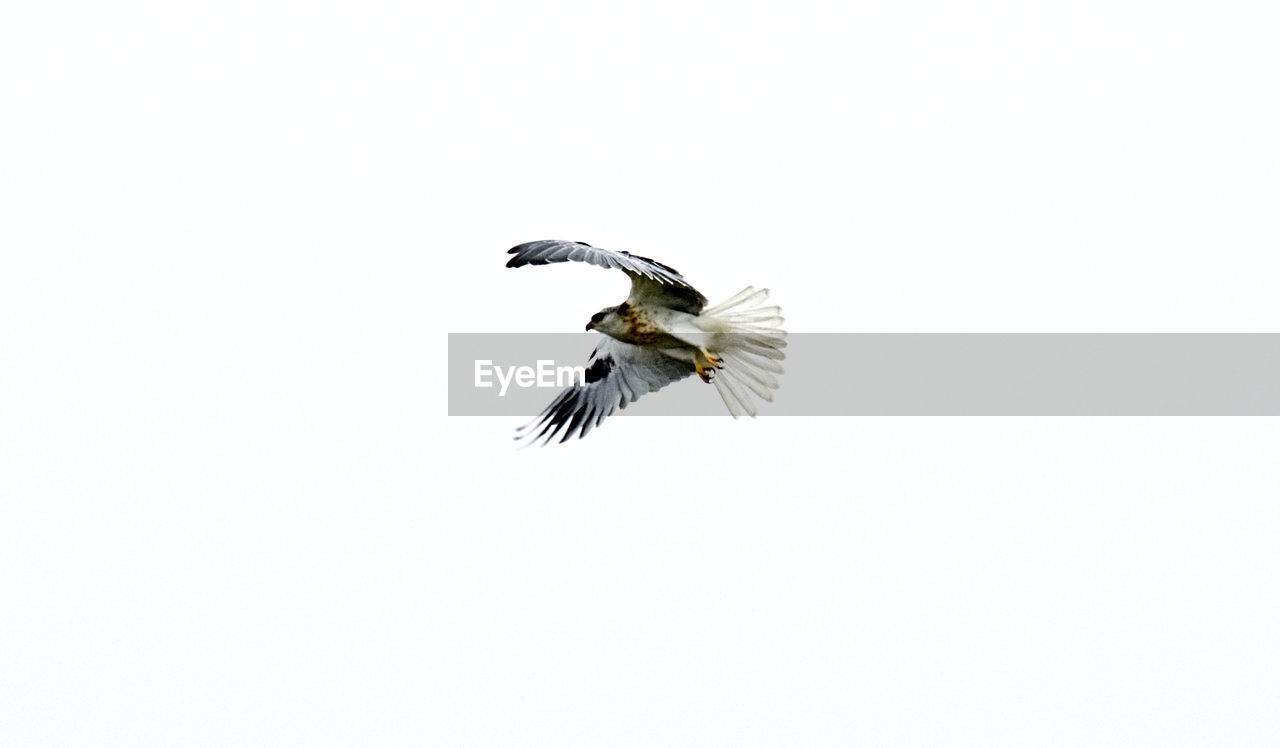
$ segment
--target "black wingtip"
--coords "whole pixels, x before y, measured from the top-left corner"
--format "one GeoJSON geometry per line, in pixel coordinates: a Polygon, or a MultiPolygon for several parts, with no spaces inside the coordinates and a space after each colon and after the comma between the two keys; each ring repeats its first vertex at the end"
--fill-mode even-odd
{"type": "Polygon", "coordinates": [[[521,256],[521,252],[537,249],[531,246],[534,245],[545,244],[552,240],[541,240],[537,241],[527,242],[515,246],[507,250],[507,254],[513,254],[517,256],[510,259],[506,264],[506,268],[516,268],[528,265],[544,265],[549,263],[545,260],[541,259],[527,259],[521,256]]]}
{"type": "Polygon", "coordinates": [[[507,250],[507,254],[515,254],[525,249],[531,245],[540,243],[545,239],[540,241],[535,241],[525,242],[518,245],[514,246],[507,250]]]}
{"type": "MultiPolygon", "coordinates": [[[[536,244],[544,244],[560,242],[562,240],[537,240],[535,241],[525,242],[512,247],[505,252],[509,254],[514,254],[531,245],[536,244]]],[[[578,241],[574,241],[573,244],[577,244],[586,247],[595,248],[587,242],[578,241]]]]}

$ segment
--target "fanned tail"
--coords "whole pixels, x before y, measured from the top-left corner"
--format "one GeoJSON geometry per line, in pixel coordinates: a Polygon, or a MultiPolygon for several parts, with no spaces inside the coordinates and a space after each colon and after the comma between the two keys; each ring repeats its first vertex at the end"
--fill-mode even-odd
{"type": "Polygon", "coordinates": [[[779,387],[777,375],[782,374],[786,333],[782,328],[784,320],[779,306],[764,306],[770,291],[748,287],[726,301],[703,310],[699,319],[716,329],[713,352],[721,359],[722,367],[715,372],[714,385],[729,411],[735,418],[745,415],[756,416],[757,410],[753,397],[772,402],[773,391],[779,387]]]}

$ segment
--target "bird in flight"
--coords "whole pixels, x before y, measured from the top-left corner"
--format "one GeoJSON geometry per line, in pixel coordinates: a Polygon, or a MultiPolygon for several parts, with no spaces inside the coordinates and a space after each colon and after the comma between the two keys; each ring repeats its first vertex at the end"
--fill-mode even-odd
{"type": "Polygon", "coordinates": [[[707,307],[707,300],[673,268],[646,257],[594,247],[582,242],[548,240],[525,243],[509,249],[508,267],[578,261],[625,272],[632,281],[629,297],[617,306],[606,307],[592,316],[585,328],[608,336],[591,353],[583,382],[565,389],[530,423],[518,430],[516,439],[548,443],[563,430],[562,443],[577,433],[581,438],[610,415],[647,393],[697,373],[704,383],[713,384],[732,416],[757,415],[752,395],[768,402],[777,386],[786,343],[779,306],[763,306],[769,290],[747,288],[718,305],[707,307]]]}

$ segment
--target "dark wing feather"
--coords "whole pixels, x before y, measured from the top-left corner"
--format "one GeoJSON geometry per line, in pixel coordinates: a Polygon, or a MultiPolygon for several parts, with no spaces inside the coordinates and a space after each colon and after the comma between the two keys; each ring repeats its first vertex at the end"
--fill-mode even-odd
{"type": "Polygon", "coordinates": [[[693,364],[670,357],[656,350],[606,338],[591,354],[583,383],[565,389],[531,422],[519,430],[516,439],[528,439],[531,444],[541,440],[549,444],[563,429],[562,443],[577,433],[582,438],[608,416],[644,395],[693,374],[695,370],[693,364]]]}
{"type": "Polygon", "coordinates": [[[507,251],[514,256],[506,263],[509,268],[573,261],[585,262],[601,267],[623,270],[632,280],[631,300],[645,299],[648,303],[656,303],[697,315],[707,302],[706,298],[689,284],[675,269],[654,260],[627,252],[597,248],[585,243],[555,240],[543,240],[521,244],[507,251]]]}

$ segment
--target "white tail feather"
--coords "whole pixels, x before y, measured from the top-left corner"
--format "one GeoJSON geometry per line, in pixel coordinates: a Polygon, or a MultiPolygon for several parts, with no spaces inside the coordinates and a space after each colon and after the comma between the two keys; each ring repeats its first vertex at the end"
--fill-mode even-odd
{"type": "Polygon", "coordinates": [[[724,302],[703,310],[698,319],[703,329],[714,332],[711,351],[721,359],[722,367],[716,371],[713,382],[730,413],[736,418],[745,415],[756,416],[757,410],[752,395],[764,401],[772,401],[772,391],[779,386],[777,377],[783,370],[778,361],[783,360],[786,334],[781,328],[784,321],[777,306],[761,306],[768,298],[768,290],[748,287],[724,302]]]}
{"type": "MultiPolygon", "coordinates": [[[[740,305],[745,304],[747,299],[757,292],[754,288],[749,286],[729,299],[717,305],[703,310],[702,314],[718,315],[740,305]]],[[[762,292],[767,296],[768,291],[766,289],[762,292]]]]}

